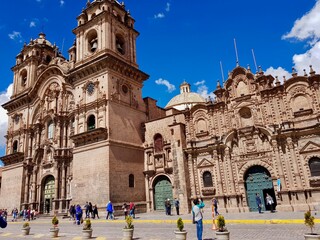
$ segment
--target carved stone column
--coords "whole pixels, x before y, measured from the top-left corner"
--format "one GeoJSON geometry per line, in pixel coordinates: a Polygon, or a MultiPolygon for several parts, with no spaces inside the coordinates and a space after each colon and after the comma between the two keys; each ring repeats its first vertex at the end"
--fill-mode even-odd
{"type": "MultiPolygon", "coordinates": [[[[54,164],[54,168],[55,184],[55,192],[53,204],[53,210],[56,211],[58,209],[59,205],[58,206],[59,200],[58,202],[59,196],[59,179],[60,181],[59,176],[59,171],[58,164],[56,161],[54,164]]],[[[53,213],[55,213],[54,211],[53,213]]]]}
{"type": "Polygon", "coordinates": [[[25,175],[26,179],[24,191],[24,202],[26,205],[29,201],[28,197],[29,195],[28,196],[29,188],[30,174],[29,175],[28,170],[26,170],[26,177],[25,175]]]}
{"type": "Polygon", "coordinates": [[[28,157],[32,157],[32,134],[30,131],[28,134],[28,157]]]}
{"type": "Polygon", "coordinates": [[[294,150],[294,144],[292,140],[293,139],[289,137],[287,140],[288,146],[289,150],[290,148],[290,153],[292,161],[292,164],[294,171],[293,175],[294,174],[296,181],[296,186],[299,188],[303,187],[302,186],[301,177],[298,168],[298,164],[296,156],[294,150]]]}
{"type": "Polygon", "coordinates": [[[196,196],[195,182],[194,180],[193,163],[192,154],[188,154],[188,167],[190,179],[191,194],[191,198],[195,198],[196,196]]]}
{"type": "Polygon", "coordinates": [[[35,203],[36,201],[36,184],[37,178],[36,180],[37,176],[37,169],[34,169],[32,175],[32,186],[31,199],[32,203],[35,203]]]}
{"type": "Polygon", "coordinates": [[[66,121],[64,121],[63,126],[63,139],[64,139],[63,143],[63,147],[66,147],[64,148],[68,147],[68,138],[67,134],[68,124],[66,121]]]}
{"type": "Polygon", "coordinates": [[[60,194],[61,198],[60,203],[59,212],[63,212],[66,210],[62,208],[64,207],[63,206],[65,202],[66,198],[65,192],[66,184],[66,175],[65,164],[63,161],[61,168],[61,178],[62,182],[61,191],[61,196],[60,194]]]}
{"type": "Polygon", "coordinates": [[[233,176],[231,162],[230,154],[230,150],[231,149],[227,148],[225,150],[225,156],[226,162],[225,160],[227,171],[227,178],[228,182],[227,183],[229,187],[228,186],[227,191],[229,194],[233,194],[235,193],[235,189],[233,176]]]}
{"type": "Polygon", "coordinates": [[[283,190],[287,189],[286,183],[284,177],[283,169],[282,166],[281,161],[278,150],[278,145],[277,140],[273,139],[272,141],[272,145],[274,154],[276,161],[278,169],[278,173],[280,175],[276,177],[280,178],[280,180],[283,190]]]}
{"type": "Polygon", "coordinates": [[[152,211],[151,206],[150,196],[149,193],[150,193],[149,190],[150,189],[149,182],[149,175],[147,174],[145,174],[145,186],[146,196],[147,208],[147,212],[151,212],[152,211]]]}
{"type": "Polygon", "coordinates": [[[220,172],[221,174],[219,163],[219,158],[217,150],[213,150],[213,156],[215,163],[215,175],[217,179],[217,189],[216,194],[222,194],[223,191],[222,186],[222,181],[221,176],[220,172]]]}

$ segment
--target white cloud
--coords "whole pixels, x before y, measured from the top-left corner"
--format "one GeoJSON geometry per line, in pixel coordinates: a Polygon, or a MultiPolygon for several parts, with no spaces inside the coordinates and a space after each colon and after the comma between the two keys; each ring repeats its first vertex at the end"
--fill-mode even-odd
{"type": "Polygon", "coordinates": [[[154,82],[158,85],[163,85],[167,87],[167,91],[171,93],[172,92],[176,89],[175,85],[172,84],[167,80],[160,78],[154,82]]]}
{"type": "Polygon", "coordinates": [[[197,86],[197,88],[196,92],[204,98],[204,99],[208,100],[210,97],[212,101],[213,100],[215,99],[215,96],[213,92],[209,92],[209,90],[207,86],[205,84],[205,80],[201,80],[203,81],[199,81],[193,84],[197,86]]]}
{"type": "Polygon", "coordinates": [[[196,86],[201,85],[203,85],[205,84],[205,80],[201,80],[203,81],[199,81],[193,84],[196,86]]]}
{"type": "Polygon", "coordinates": [[[275,77],[277,76],[280,82],[283,83],[283,77],[284,75],[286,79],[288,79],[292,77],[292,76],[288,71],[281,67],[276,68],[276,69],[272,67],[270,67],[265,71],[265,75],[273,75],[271,76],[275,77]]]}
{"type": "MultiPolygon", "coordinates": [[[[0,106],[0,147],[4,147],[6,143],[4,136],[6,135],[7,128],[8,122],[7,111],[0,106]]],[[[12,94],[13,86],[13,84],[10,84],[5,92],[0,93],[0,105],[4,104],[5,102],[9,101],[12,94]]]]}
{"type": "Polygon", "coordinates": [[[166,10],[165,8],[166,12],[168,12],[170,11],[170,5],[171,7],[170,3],[167,2],[166,5],[166,10]]]}
{"type": "Polygon", "coordinates": [[[14,40],[18,39],[23,37],[21,37],[21,33],[16,31],[12,31],[14,32],[8,34],[9,38],[13,40],[14,40]]]}
{"type": "Polygon", "coordinates": [[[66,3],[65,2],[64,0],[60,0],[60,6],[62,6],[66,3]]]}
{"type": "Polygon", "coordinates": [[[313,44],[314,43],[316,42],[313,42],[320,38],[320,27],[319,29],[320,23],[320,0],[317,0],[317,1],[314,7],[302,17],[300,19],[296,20],[293,27],[290,32],[282,36],[283,40],[284,39],[294,38],[300,40],[312,39],[313,44]]]}
{"type": "MultiPolygon", "coordinates": [[[[320,24],[320,0],[317,0],[313,8],[299,19],[296,20],[290,32],[282,36],[282,39],[294,39],[300,41],[308,41],[309,46],[310,48],[304,53],[300,54],[296,54],[292,57],[293,65],[299,75],[304,75],[304,68],[308,74],[309,72],[309,65],[313,65],[313,70],[319,73],[320,69],[319,63],[320,61],[320,24]]],[[[278,75],[280,80],[282,81],[282,77],[284,74],[288,79],[288,72],[280,67],[276,69],[272,67],[269,67],[266,72],[275,76],[278,75]]]]}
{"type": "Polygon", "coordinates": [[[165,14],[163,13],[157,13],[159,14],[155,14],[154,17],[155,19],[164,18],[165,16],[165,14]]]}
{"type": "MultiPolygon", "coordinates": [[[[154,19],[160,19],[165,18],[166,15],[162,12],[158,13],[154,15],[154,19]]],[[[171,4],[168,2],[167,1],[165,11],[168,12],[170,11],[171,4]]]]}
{"type": "Polygon", "coordinates": [[[30,28],[35,27],[36,27],[36,22],[35,21],[31,21],[29,25],[30,28]]]}
{"type": "Polygon", "coordinates": [[[293,56],[293,60],[295,67],[299,74],[301,74],[303,73],[303,69],[306,69],[307,73],[309,72],[309,66],[312,65],[313,65],[313,69],[319,73],[320,69],[319,63],[320,61],[320,41],[319,41],[310,49],[306,52],[302,54],[296,54],[293,56]]]}
{"type": "Polygon", "coordinates": [[[14,32],[8,34],[9,38],[15,41],[19,41],[17,42],[21,43],[23,42],[23,39],[21,33],[16,31],[12,31],[14,32]]]}

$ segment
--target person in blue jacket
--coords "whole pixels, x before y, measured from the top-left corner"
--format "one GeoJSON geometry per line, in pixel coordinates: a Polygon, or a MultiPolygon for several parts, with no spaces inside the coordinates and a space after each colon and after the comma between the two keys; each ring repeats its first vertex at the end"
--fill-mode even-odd
{"type": "Polygon", "coordinates": [[[108,218],[113,219],[114,219],[113,212],[114,211],[112,202],[110,200],[106,206],[106,208],[107,214],[106,219],[110,219],[108,218]]]}
{"type": "Polygon", "coordinates": [[[82,217],[83,212],[81,207],[78,203],[75,210],[76,210],[76,224],[79,225],[80,225],[82,217]]]}

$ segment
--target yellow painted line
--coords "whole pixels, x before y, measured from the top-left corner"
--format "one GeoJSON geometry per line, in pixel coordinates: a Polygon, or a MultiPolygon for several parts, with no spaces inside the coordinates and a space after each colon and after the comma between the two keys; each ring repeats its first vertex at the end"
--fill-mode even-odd
{"type": "Polygon", "coordinates": [[[41,238],[45,236],[44,234],[38,234],[34,235],[34,238],[41,238]]]}
{"type": "Polygon", "coordinates": [[[105,237],[96,237],[96,240],[107,240],[107,238],[105,237]]]}
{"type": "Polygon", "coordinates": [[[6,237],[12,235],[14,233],[4,233],[0,235],[1,236],[6,237]]]}
{"type": "Polygon", "coordinates": [[[71,239],[73,240],[82,240],[82,237],[75,237],[73,238],[71,239]]]}

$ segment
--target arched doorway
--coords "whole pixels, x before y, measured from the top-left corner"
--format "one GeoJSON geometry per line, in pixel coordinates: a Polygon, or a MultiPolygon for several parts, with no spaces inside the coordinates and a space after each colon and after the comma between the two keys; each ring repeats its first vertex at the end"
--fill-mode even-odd
{"type": "Polygon", "coordinates": [[[165,209],[164,204],[165,200],[169,198],[171,200],[173,199],[172,186],[172,185],[169,179],[165,176],[160,176],[156,178],[154,182],[154,209],[157,210],[163,210],[165,209]]]}
{"type": "Polygon", "coordinates": [[[42,209],[43,213],[47,213],[48,214],[51,212],[52,208],[52,203],[54,199],[55,195],[55,180],[53,176],[51,175],[46,177],[43,184],[42,201],[42,209]]]}
{"type": "Polygon", "coordinates": [[[273,198],[274,202],[274,210],[276,206],[276,198],[271,176],[268,170],[261,166],[254,166],[250,168],[246,171],[245,178],[245,185],[247,196],[247,200],[248,206],[250,211],[258,211],[258,207],[256,201],[256,193],[259,193],[260,197],[261,197],[263,206],[262,211],[269,210],[269,206],[266,206],[265,201],[266,195],[267,193],[273,198]]]}

